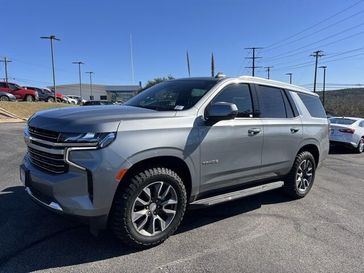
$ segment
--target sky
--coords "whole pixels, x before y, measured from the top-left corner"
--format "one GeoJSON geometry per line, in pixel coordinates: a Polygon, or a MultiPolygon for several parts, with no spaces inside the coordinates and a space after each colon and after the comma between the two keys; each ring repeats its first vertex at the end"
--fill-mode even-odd
{"type": "MultiPolygon", "coordinates": [[[[314,58],[309,55],[316,50],[323,50],[325,55],[319,59],[319,65],[327,65],[327,82],[329,88],[352,84],[364,83],[364,1],[352,0],[190,0],[177,1],[157,0],[126,1],[116,0],[54,0],[50,1],[34,0],[0,0],[2,14],[0,18],[1,31],[0,42],[0,58],[7,56],[12,62],[7,66],[10,80],[19,84],[43,87],[52,85],[50,42],[39,37],[55,34],[61,41],[55,43],[56,84],[78,83],[78,68],[72,61],[81,61],[85,63],[82,67],[82,82],[88,83],[87,71],[94,71],[93,83],[102,84],[138,84],[140,80],[144,84],[151,79],[170,75],[178,78],[187,77],[186,51],[188,50],[191,64],[191,76],[210,76],[211,53],[215,55],[215,72],[220,71],[229,76],[250,75],[252,70],[244,67],[251,65],[250,60],[245,58],[252,54],[246,47],[262,47],[258,52],[256,76],[267,77],[264,67],[271,66],[271,80],[288,81],[286,73],[293,72],[293,83],[311,88],[313,80],[314,66],[314,58]],[[135,78],[134,83],[131,70],[130,37],[132,35],[132,44],[135,78]]],[[[318,70],[318,90],[322,81],[322,69],[318,70]]],[[[0,69],[0,78],[4,77],[4,68],[2,63],[0,69]]]]}

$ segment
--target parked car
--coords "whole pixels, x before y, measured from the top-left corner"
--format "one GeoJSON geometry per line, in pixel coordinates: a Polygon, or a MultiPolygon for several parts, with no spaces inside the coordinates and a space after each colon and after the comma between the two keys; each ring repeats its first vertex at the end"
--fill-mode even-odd
{"type": "Polygon", "coordinates": [[[112,105],[115,103],[108,101],[87,101],[85,102],[81,105],[86,106],[102,105],[112,105]]]}
{"type": "Polygon", "coordinates": [[[37,91],[27,89],[18,85],[17,84],[8,82],[0,81],[0,91],[9,93],[15,96],[17,100],[34,101],[38,100],[39,99],[37,91]]]}
{"type": "Polygon", "coordinates": [[[72,104],[78,104],[78,100],[65,95],[64,97],[67,103],[72,104]]]}
{"type": "Polygon", "coordinates": [[[361,153],[364,151],[364,119],[355,117],[333,117],[329,119],[330,121],[330,142],[331,146],[344,146],[355,150],[356,152],[361,153]]]}
{"type": "Polygon", "coordinates": [[[13,95],[7,92],[4,92],[0,91],[0,101],[16,101],[16,97],[13,95]]]}
{"type": "Polygon", "coordinates": [[[72,95],[67,95],[67,97],[73,99],[77,100],[77,104],[82,104],[82,103],[86,102],[86,100],[82,98],[80,97],[82,96],[72,95]]]}
{"type": "Polygon", "coordinates": [[[280,188],[294,198],[303,198],[309,193],[314,182],[316,169],[327,156],[329,148],[329,133],[328,120],[318,95],[298,86],[260,78],[243,76],[235,78],[193,78],[165,81],[140,93],[122,105],[72,108],[39,112],[33,115],[24,131],[24,138],[29,149],[20,168],[20,177],[24,184],[27,192],[34,201],[55,212],[87,218],[93,232],[108,225],[117,237],[126,244],[142,247],[150,247],[162,242],[175,232],[181,222],[188,204],[192,207],[209,206],[269,190],[280,188]]]}
{"type": "MultiPolygon", "coordinates": [[[[46,88],[41,88],[28,86],[24,86],[24,88],[36,91],[38,92],[39,98],[40,101],[53,102],[54,102],[54,94],[50,89],[46,88]]],[[[56,92],[57,103],[58,102],[66,102],[63,95],[60,93],[56,92]]]]}

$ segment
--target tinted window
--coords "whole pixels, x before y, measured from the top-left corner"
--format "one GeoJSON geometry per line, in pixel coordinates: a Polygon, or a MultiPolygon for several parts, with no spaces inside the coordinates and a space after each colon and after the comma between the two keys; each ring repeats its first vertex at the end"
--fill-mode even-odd
{"type": "Polygon", "coordinates": [[[213,99],[212,103],[220,102],[224,102],[233,103],[237,106],[238,110],[239,111],[237,116],[240,117],[252,117],[253,111],[251,96],[249,85],[245,84],[233,84],[226,87],[213,99]]]}
{"type": "Polygon", "coordinates": [[[7,87],[5,82],[0,82],[0,88],[6,88],[7,87]]]}
{"type": "Polygon", "coordinates": [[[128,101],[125,105],[146,108],[161,111],[177,111],[189,109],[197,103],[217,82],[217,80],[173,80],[171,81],[166,81],[155,85],[143,91],[128,101]]]}
{"type": "Polygon", "coordinates": [[[301,99],[312,117],[322,118],[326,118],[326,113],[324,109],[318,96],[316,96],[305,94],[300,93],[298,94],[301,99]]]}
{"type": "Polygon", "coordinates": [[[289,101],[288,100],[287,95],[283,90],[282,93],[282,97],[283,97],[286,111],[286,115],[288,118],[292,118],[296,115],[294,115],[293,110],[291,106],[289,101]]]}
{"type": "Polygon", "coordinates": [[[335,124],[349,125],[353,124],[356,120],[345,118],[330,118],[330,123],[335,124]]]}
{"type": "Polygon", "coordinates": [[[19,89],[19,86],[15,85],[17,84],[8,83],[9,88],[13,90],[15,90],[19,89]]]}
{"type": "MultiPolygon", "coordinates": [[[[287,117],[286,112],[286,106],[285,106],[283,94],[281,89],[276,88],[267,86],[258,86],[258,96],[260,108],[260,117],[265,118],[285,118],[287,117]]],[[[293,114],[290,115],[293,116],[293,114]]]]}

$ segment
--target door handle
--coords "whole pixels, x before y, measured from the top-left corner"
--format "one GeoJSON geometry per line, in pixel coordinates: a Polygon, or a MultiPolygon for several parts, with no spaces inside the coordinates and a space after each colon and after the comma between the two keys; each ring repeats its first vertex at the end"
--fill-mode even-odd
{"type": "Polygon", "coordinates": [[[301,129],[297,128],[292,128],[290,129],[291,133],[296,133],[301,129]]]}
{"type": "Polygon", "coordinates": [[[249,136],[253,136],[259,134],[261,131],[261,129],[257,128],[252,128],[248,130],[248,134],[249,136]]]}

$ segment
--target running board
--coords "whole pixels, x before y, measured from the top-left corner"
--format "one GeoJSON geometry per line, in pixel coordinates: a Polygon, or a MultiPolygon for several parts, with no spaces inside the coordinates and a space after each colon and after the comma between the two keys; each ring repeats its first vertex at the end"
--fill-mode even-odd
{"type": "Polygon", "coordinates": [[[194,209],[197,208],[211,206],[222,203],[238,199],[240,198],[249,196],[267,191],[275,189],[280,188],[284,185],[284,181],[276,181],[278,182],[274,182],[257,186],[241,190],[223,194],[206,198],[195,201],[191,203],[190,204],[190,208],[194,209]]]}

